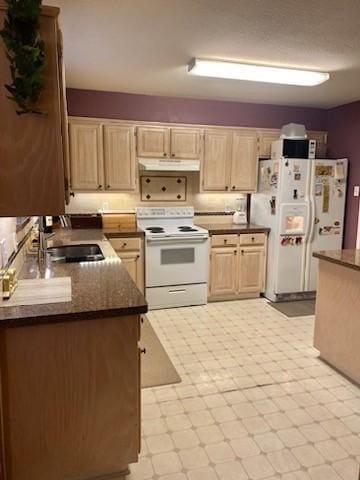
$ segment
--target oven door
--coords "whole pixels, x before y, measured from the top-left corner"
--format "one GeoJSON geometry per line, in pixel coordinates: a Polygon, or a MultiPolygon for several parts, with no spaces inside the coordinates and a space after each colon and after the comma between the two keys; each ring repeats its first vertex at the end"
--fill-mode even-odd
{"type": "Polygon", "coordinates": [[[180,239],[163,238],[151,239],[147,239],[146,250],[146,270],[145,274],[146,282],[146,287],[153,287],[202,283],[206,283],[208,276],[208,237],[183,237],[180,239]]]}

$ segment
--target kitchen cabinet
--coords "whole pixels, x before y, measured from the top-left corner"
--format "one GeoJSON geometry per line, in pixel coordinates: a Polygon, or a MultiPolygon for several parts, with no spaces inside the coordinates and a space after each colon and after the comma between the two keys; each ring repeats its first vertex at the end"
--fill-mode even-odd
{"type": "Polygon", "coordinates": [[[201,181],[203,191],[226,191],[229,189],[231,166],[231,143],[232,139],[230,131],[225,129],[205,129],[204,144],[204,156],[202,164],[201,173],[202,180],[201,181]]]}
{"type": "Polygon", "coordinates": [[[199,129],[183,128],[171,128],[170,133],[171,157],[179,159],[197,159],[200,157],[201,147],[201,134],[199,129]]]}
{"type": "Polygon", "coordinates": [[[91,191],[103,189],[104,178],[103,175],[103,154],[102,127],[100,123],[88,121],[85,123],[70,123],[70,144],[71,166],[71,190],[91,191]]]}
{"type": "Polygon", "coordinates": [[[82,119],[71,119],[69,126],[70,142],[71,189],[75,191],[112,191],[135,192],[138,187],[137,176],[138,178],[135,148],[135,126],[131,124],[106,122],[100,120],[82,119]]]}
{"type": "Polygon", "coordinates": [[[209,301],[242,298],[251,298],[259,296],[265,287],[266,258],[267,238],[264,233],[259,233],[251,234],[215,234],[211,235],[209,294],[209,301]]]}
{"type": "Polygon", "coordinates": [[[280,138],[280,133],[281,133],[279,129],[262,129],[260,130],[259,131],[259,157],[262,158],[271,158],[271,150],[272,142],[280,138]]]}
{"type": "Polygon", "coordinates": [[[211,250],[210,273],[211,278],[210,287],[210,296],[225,295],[236,295],[237,291],[237,264],[236,260],[237,252],[237,248],[225,247],[227,248],[215,248],[211,250]]]}
{"type": "Polygon", "coordinates": [[[123,125],[104,125],[104,156],[105,178],[105,189],[109,190],[136,191],[136,186],[137,175],[136,168],[135,143],[135,127],[123,125]]]}
{"type": "MultiPolygon", "coordinates": [[[[62,88],[61,68],[62,52],[58,22],[59,8],[43,6],[41,10],[40,32],[45,48],[46,61],[44,86],[39,103],[39,108],[45,112],[41,114],[29,114],[17,115],[15,103],[9,99],[4,84],[11,84],[10,67],[1,39],[0,58],[0,210],[0,216],[58,215],[65,213],[64,150],[63,130],[67,127],[62,124],[64,117],[62,109],[65,104],[65,92],[62,88]]],[[[2,29],[6,13],[7,6],[3,0],[0,4],[0,29],[2,29]]]]}
{"type": "Polygon", "coordinates": [[[257,185],[257,163],[258,146],[257,131],[243,131],[239,130],[233,132],[232,147],[231,174],[230,182],[232,191],[248,191],[246,192],[256,191],[257,185]]]}
{"type": "Polygon", "coordinates": [[[256,130],[246,129],[231,130],[227,129],[205,130],[205,137],[204,156],[202,166],[202,191],[234,191],[251,192],[256,191],[257,177],[257,166],[258,136],[256,130]]]}
{"type": "Polygon", "coordinates": [[[239,271],[238,282],[239,280],[238,289],[239,293],[256,293],[262,291],[264,261],[264,247],[249,247],[245,246],[240,248],[239,263],[239,271]]]}
{"type": "Polygon", "coordinates": [[[113,238],[109,241],[121,260],[128,272],[134,282],[142,293],[144,292],[144,260],[142,240],[139,238],[133,237],[127,238],[113,238]]]}
{"type": "Polygon", "coordinates": [[[151,157],[155,158],[164,157],[169,157],[170,153],[169,128],[165,127],[159,127],[141,126],[137,128],[137,153],[138,157],[151,157]]]}
{"type": "Polygon", "coordinates": [[[182,159],[197,159],[200,157],[201,147],[200,143],[201,139],[201,129],[182,127],[171,127],[171,128],[155,126],[139,126],[137,129],[137,153],[138,157],[149,157],[158,158],[160,157],[182,159]]]}

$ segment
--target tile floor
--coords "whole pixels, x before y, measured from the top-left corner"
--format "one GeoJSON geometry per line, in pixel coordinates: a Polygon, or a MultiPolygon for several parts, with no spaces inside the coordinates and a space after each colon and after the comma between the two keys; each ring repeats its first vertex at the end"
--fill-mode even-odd
{"type": "Polygon", "coordinates": [[[142,451],[139,463],[131,466],[131,474],[127,480],[262,480],[358,480],[360,457],[360,389],[318,359],[318,352],[312,347],[313,329],[313,316],[289,319],[268,305],[264,299],[209,304],[205,306],[156,311],[149,313],[150,320],[182,378],[181,384],[143,390],[143,434],[142,451]]]}

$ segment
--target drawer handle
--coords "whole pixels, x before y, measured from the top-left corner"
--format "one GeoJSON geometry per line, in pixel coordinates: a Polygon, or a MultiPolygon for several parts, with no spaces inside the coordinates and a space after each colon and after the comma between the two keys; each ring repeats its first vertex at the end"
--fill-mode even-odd
{"type": "Polygon", "coordinates": [[[182,293],[186,292],[186,289],[171,289],[170,288],[169,293],[182,293]]]}
{"type": "Polygon", "coordinates": [[[251,239],[253,243],[255,241],[255,237],[253,237],[251,239]]]}
{"type": "Polygon", "coordinates": [[[144,321],[144,318],[142,317],[140,317],[140,321],[143,325],[144,321]]]}
{"type": "Polygon", "coordinates": [[[224,243],[227,243],[227,239],[224,239],[224,243]]]}
{"type": "Polygon", "coordinates": [[[127,243],[125,241],[123,244],[123,247],[126,247],[127,245],[127,243]]]}
{"type": "Polygon", "coordinates": [[[237,255],[237,251],[235,249],[234,251],[234,255],[237,255]]]}
{"type": "Polygon", "coordinates": [[[142,348],[141,350],[140,348],[140,353],[142,354],[146,354],[146,348],[142,348]]]}

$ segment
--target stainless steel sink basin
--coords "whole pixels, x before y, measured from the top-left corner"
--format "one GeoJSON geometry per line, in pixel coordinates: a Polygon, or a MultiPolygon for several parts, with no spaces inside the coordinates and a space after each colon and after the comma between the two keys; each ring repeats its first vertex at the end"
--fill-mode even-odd
{"type": "Polygon", "coordinates": [[[56,247],[49,248],[46,250],[50,255],[52,261],[65,263],[86,262],[101,261],[105,258],[100,248],[97,244],[79,244],[77,245],[67,245],[56,247]]]}

